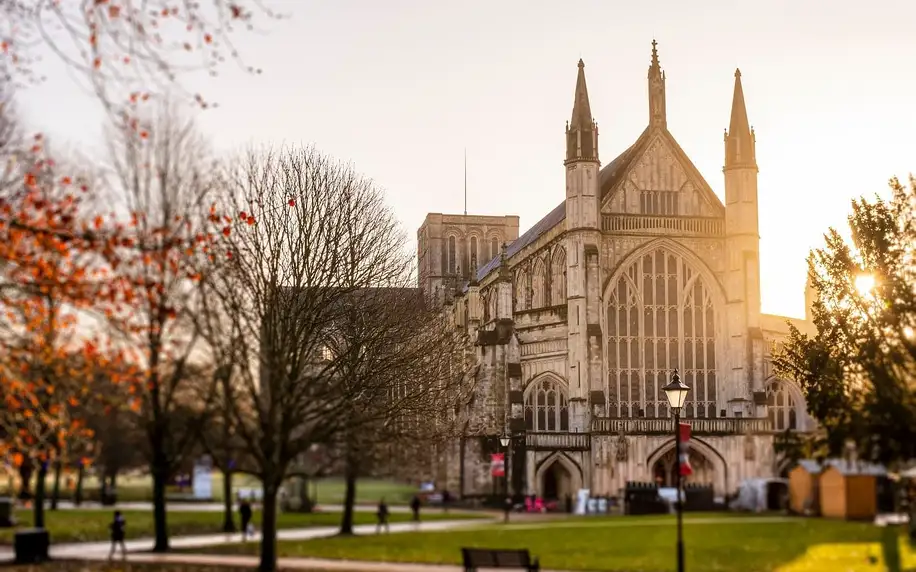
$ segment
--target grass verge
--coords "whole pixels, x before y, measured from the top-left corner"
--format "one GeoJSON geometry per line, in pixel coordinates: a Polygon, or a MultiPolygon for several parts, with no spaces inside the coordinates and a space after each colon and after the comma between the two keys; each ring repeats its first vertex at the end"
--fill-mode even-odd
{"type": "MultiPolygon", "coordinates": [[[[458,529],[445,532],[401,533],[278,543],[281,557],[306,557],[397,562],[460,564],[461,547],[527,548],[539,557],[543,568],[565,570],[652,572],[672,569],[674,565],[676,531],[674,517],[612,517],[501,525],[486,524],[472,529],[458,529]]],[[[852,570],[864,572],[911,569],[916,563],[908,544],[901,542],[900,529],[883,529],[867,524],[815,519],[793,519],[774,517],[747,517],[705,514],[688,516],[684,524],[685,559],[687,569],[709,572],[822,572],[833,570],[852,570]]],[[[259,547],[253,544],[216,547],[205,552],[228,554],[255,554],[259,547]]]]}
{"type": "MultiPolygon", "coordinates": [[[[95,510],[68,510],[64,511],[45,511],[45,527],[49,530],[53,543],[62,543],[107,540],[109,536],[108,526],[112,517],[111,512],[95,510]]],[[[223,514],[219,512],[174,511],[168,513],[167,520],[170,534],[174,536],[222,533],[223,514]]],[[[289,529],[339,525],[342,514],[338,512],[319,512],[310,514],[282,513],[278,516],[278,528],[289,529]]],[[[151,538],[154,534],[153,514],[149,511],[123,511],[127,524],[128,539],[151,538]]],[[[433,520],[471,518],[479,518],[480,515],[453,512],[446,515],[439,513],[424,514],[424,519],[433,520]]],[[[356,511],[354,515],[355,524],[368,524],[376,522],[374,514],[364,511],[356,511]]],[[[16,512],[21,528],[30,528],[32,521],[32,511],[22,510],[16,512]]],[[[0,529],[0,545],[12,545],[16,529],[0,529]]],[[[391,522],[409,521],[410,515],[405,513],[391,513],[391,522]]],[[[256,527],[260,528],[260,512],[256,510],[253,520],[256,527]]],[[[239,522],[236,514],[236,527],[239,522]]]]}

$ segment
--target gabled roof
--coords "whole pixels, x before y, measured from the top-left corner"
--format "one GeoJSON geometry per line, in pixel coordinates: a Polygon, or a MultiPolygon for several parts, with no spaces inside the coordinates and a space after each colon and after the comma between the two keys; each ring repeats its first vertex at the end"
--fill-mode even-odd
{"type": "MultiPolygon", "coordinates": [[[[649,125],[640,135],[635,142],[599,171],[599,185],[602,204],[609,198],[609,194],[622,180],[632,165],[642,154],[654,138],[656,133],[665,138],[678,158],[679,163],[689,171],[691,177],[700,183],[701,190],[708,198],[713,206],[718,208],[724,216],[724,206],[700,173],[674,138],[666,129],[654,129],[649,125]]],[[[565,220],[565,200],[509,245],[506,254],[509,258],[531,244],[551,229],[565,220]]],[[[497,256],[477,270],[476,279],[479,283],[490,273],[500,267],[500,256],[497,256]]]]}
{"type": "MultiPolygon", "coordinates": [[[[509,245],[506,255],[510,257],[534,242],[541,236],[554,227],[565,220],[565,200],[509,245]]],[[[631,159],[632,152],[647,135],[648,127],[633,144],[599,171],[599,183],[602,190],[602,199],[606,189],[613,188],[620,179],[627,171],[626,167],[631,159]]],[[[478,282],[482,280],[491,272],[499,268],[500,264],[500,256],[497,256],[478,269],[476,276],[478,282]]]]}
{"type": "Polygon", "coordinates": [[[651,130],[648,126],[640,135],[635,142],[608,164],[599,171],[599,185],[602,203],[607,195],[623,178],[628,171],[628,168],[632,161],[641,154],[640,150],[646,147],[650,139],[649,134],[651,130]]]}
{"type": "Polygon", "coordinates": [[[666,128],[654,129],[650,126],[645,129],[636,141],[622,154],[610,164],[601,170],[599,179],[602,205],[610,199],[610,194],[618,185],[634,163],[641,157],[655,139],[656,134],[665,140],[675,155],[677,161],[687,172],[689,177],[698,183],[699,190],[713,208],[719,212],[720,216],[724,216],[725,207],[671,133],[666,128]]]}

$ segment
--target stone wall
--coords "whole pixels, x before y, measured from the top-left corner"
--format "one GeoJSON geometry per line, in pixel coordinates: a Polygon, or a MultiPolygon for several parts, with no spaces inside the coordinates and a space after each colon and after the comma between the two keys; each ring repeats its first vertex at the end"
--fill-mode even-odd
{"type": "MultiPolygon", "coordinates": [[[[743,479],[774,476],[776,459],[773,450],[773,436],[768,434],[756,434],[722,436],[691,436],[690,455],[698,465],[708,464],[711,470],[704,470],[700,480],[693,478],[696,482],[711,480],[717,495],[731,494],[736,491],[743,479]]],[[[591,462],[594,468],[592,495],[618,495],[627,481],[654,481],[653,464],[674,449],[674,437],[655,435],[628,435],[623,437],[611,435],[592,435],[591,462]]]]}

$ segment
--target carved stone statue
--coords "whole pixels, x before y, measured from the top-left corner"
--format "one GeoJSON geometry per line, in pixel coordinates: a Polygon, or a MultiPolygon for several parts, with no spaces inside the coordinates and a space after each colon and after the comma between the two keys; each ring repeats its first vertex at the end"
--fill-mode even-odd
{"type": "Polygon", "coordinates": [[[754,461],[756,456],[755,443],[752,435],[746,434],[744,440],[744,452],[745,460],[750,461],[754,461]]]}
{"type": "Polygon", "coordinates": [[[628,442],[624,433],[622,429],[616,441],[616,460],[619,462],[626,462],[628,459],[628,442]]]}

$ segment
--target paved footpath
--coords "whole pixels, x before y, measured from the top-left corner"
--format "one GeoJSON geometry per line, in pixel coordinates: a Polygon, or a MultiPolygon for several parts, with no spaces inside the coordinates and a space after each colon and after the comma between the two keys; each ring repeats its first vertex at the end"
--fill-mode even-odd
{"type": "MultiPolygon", "coordinates": [[[[279,558],[278,563],[279,570],[297,570],[321,572],[465,572],[464,566],[450,565],[395,563],[362,561],[332,560],[312,558],[279,558]]],[[[143,554],[141,555],[131,555],[129,560],[133,562],[152,563],[175,563],[233,567],[249,569],[256,568],[258,564],[257,557],[164,554],[166,555],[143,554]]],[[[490,572],[490,568],[479,568],[479,572],[490,572]]],[[[562,571],[542,570],[542,572],[560,572],[562,571]]]]}
{"type": "MultiPolygon", "coordinates": [[[[94,542],[52,544],[49,555],[54,559],[70,559],[103,560],[108,558],[111,546],[109,541],[94,542]]],[[[191,549],[243,543],[241,533],[229,534],[217,534],[186,536],[175,536],[170,538],[171,549],[191,549]]],[[[125,544],[128,551],[130,560],[147,561],[151,558],[171,558],[181,562],[185,558],[209,558],[216,564],[229,557],[186,554],[155,555],[151,553],[154,545],[154,539],[128,540],[125,544]]],[[[490,524],[489,519],[473,520],[443,521],[423,522],[419,524],[409,523],[394,523],[390,525],[390,532],[439,531],[490,524]]],[[[338,533],[338,527],[309,527],[311,528],[279,530],[277,534],[278,541],[295,541],[310,540],[329,537],[338,533]]],[[[354,533],[367,535],[376,533],[375,524],[354,526],[354,533]]],[[[11,547],[0,548],[0,559],[12,559],[14,555],[11,547]]],[[[260,542],[260,537],[256,536],[248,542],[260,542]]],[[[347,570],[350,568],[333,568],[337,570],[347,570]]],[[[317,570],[329,569],[325,567],[317,570]]]]}
{"type": "MultiPolygon", "coordinates": [[[[463,572],[463,567],[455,566],[319,559],[315,558],[280,558],[277,566],[282,570],[306,570],[326,572],[463,572]]],[[[153,546],[153,539],[127,541],[126,545],[129,553],[127,561],[147,563],[178,563],[247,568],[256,568],[259,559],[254,556],[239,556],[171,553],[167,554],[154,554],[150,552],[153,546]]],[[[107,541],[87,543],[51,545],[51,557],[56,559],[100,561],[109,559],[110,545],[107,541]]],[[[390,533],[423,531],[441,531],[490,524],[488,520],[462,520],[458,521],[438,521],[419,523],[395,523],[390,525],[390,533]]],[[[172,549],[189,549],[241,543],[241,534],[208,535],[173,537],[170,541],[172,549]]],[[[337,527],[314,527],[309,529],[282,530],[278,532],[278,541],[319,539],[337,534],[337,527]]],[[[355,534],[375,534],[375,525],[360,525],[354,527],[355,534]]],[[[257,537],[250,542],[257,542],[261,539],[257,537]]]]}
{"type": "MultiPolygon", "coordinates": [[[[61,510],[90,510],[111,511],[115,510],[130,511],[153,511],[153,505],[149,502],[124,502],[111,506],[103,506],[97,502],[84,502],[78,507],[68,501],[60,501],[57,507],[61,510]]],[[[223,503],[208,502],[204,503],[188,502],[171,502],[166,504],[168,512],[222,512],[226,509],[223,503]]],[[[321,512],[342,512],[343,506],[339,504],[320,504],[315,508],[321,512]]],[[[376,505],[358,504],[354,506],[354,510],[362,512],[378,510],[376,505]]],[[[397,505],[389,505],[389,512],[406,513],[410,511],[409,506],[397,505]]],[[[50,501],[46,501],[46,506],[50,509],[50,501]]],[[[456,513],[460,509],[449,509],[456,513]]],[[[439,509],[426,509],[430,511],[439,509]]]]}

